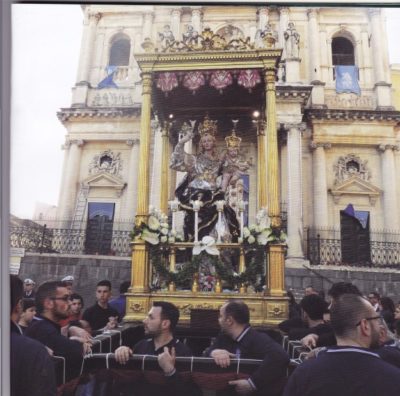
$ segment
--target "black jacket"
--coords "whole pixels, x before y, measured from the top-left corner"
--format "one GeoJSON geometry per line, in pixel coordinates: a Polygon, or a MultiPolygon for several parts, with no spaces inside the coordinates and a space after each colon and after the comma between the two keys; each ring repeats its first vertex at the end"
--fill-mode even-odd
{"type": "MultiPolygon", "coordinates": [[[[166,385],[150,382],[142,379],[134,383],[134,396],[195,396],[201,394],[201,392],[197,386],[191,381],[184,382],[177,371],[171,376],[166,377],[166,385]]],[[[135,344],[133,348],[133,353],[141,355],[158,355],[164,352],[164,346],[169,348],[170,351],[173,346],[175,348],[176,356],[191,356],[193,355],[190,349],[178,340],[174,338],[167,344],[157,349],[155,349],[154,341],[151,338],[142,340],[135,344]]]]}
{"type": "Polygon", "coordinates": [[[244,359],[258,359],[263,361],[259,368],[252,373],[249,379],[253,382],[257,389],[256,393],[265,396],[274,396],[280,395],[284,386],[286,379],[286,372],[289,362],[289,357],[280,345],[269,337],[268,335],[255,330],[248,326],[235,341],[226,334],[220,333],[213,344],[205,351],[205,355],[209,356],[214,349],[224,349],[244,359]]]}
{"type": "Polygon", "coordinates": [[[11,322],[11,341],[10,345],[11,353],[10,359],[11,381],[11,396],[56,396],[56,389],[54,365],[48,352],[42,344],[32,339],[21,334],[17,326],[11,322]]]}
{"type": "Polygon", "coordinates": [[[66,358],[66,380],[79,376],[83,358],[83,347],[81,343],[74,340],[70,340],[61,334],[61,329],[59,325],[54,322],[43,317],[37,317],[41,319],[36,321],[26,330],[26,335],[40,342],[53,350],[55,356],[60,356],[66,358]]]}
{"type": "Polygon", "coordinates": [[[338,346],[319,353],[317,358],[305,361],[291,374],[283,396],[393,396],[399,396],[400,384],[400,370],[384,361],[375,353],[369,349],[353,347],[342,347],[338,346]]]}

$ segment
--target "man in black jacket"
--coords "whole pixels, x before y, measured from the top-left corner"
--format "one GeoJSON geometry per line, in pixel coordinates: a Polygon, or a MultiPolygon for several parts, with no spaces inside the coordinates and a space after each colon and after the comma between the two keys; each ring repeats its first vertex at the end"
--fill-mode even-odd
{"type": "Polygon", "coordinates": [[[11,396],[56,396],[56,389],[54,365],[49,354],[43,344],[23,335],[21,330],[17,324],[22,308],[21,304],[23,292],[23,285],[21,280],[15,275],[10,275],[11,307],[11,338],[10,347],[11,351],[10,355],[11,387],[11,396]]]}
{"type": "MultiPolygon", "coordinates": [[[[259,359],[263,361],[257,370],[254,371],[248,380],[242,379],[228,382],[235,390],[237,394],[244,395],[252,393],[259,395],[270,396],[276,396],[280,395],[284,386],[286,378],[286,370],[289,362],[289,358],[281,346],[265,334],[257,331],[251,328],[249,323],[250,317],[248,306],[244,302],[237,300],[231,300],[223,305],[220,310],[219,323],[222,331],[213,344],[205,351],[205,355],[214,358],[216,364],[222,367],[229,367],[231,358],[259,359]]],[[[232,394],[233,389],[229,394],[232,394]]]]}
{"type": "Polygon", "coordinates": [[[332,327],[337,340],[337,345],[319,353],[317,358],[305,361],[292,373],[284,392],[284,396],[375,396],[379,395],[392,396],[398,396],[400,387],[400,370],[394,366],[384,361],[380,357],[373,349],[379,345],[381,318],[368,301],[361,297],[353,294],[344,294],[334,302],[330,310],[332,327]]]}
{"type": "Polygon", "coordinates": [[[132,349],[127,346],[122,346],[115,350],[115,359],[121,364],[125,364],[133,353],[141,355],[154,355],[158,356],[158,362],[160,367],[163,371],[166,378],[166,384],[161,384],[151,383],[145,380],[135,381],[134,388],[134,396],[194,396],[199,393],[198,389],[192,382],[184,382],[175,368],[175,356],[192,356],[192,353],[187,346],[174,337],[174,331],[179,319],[179,311],[172,303],[161,301],[163,302],[154,302],[152,307],[149,312],[147,318],[142,322],[144,323],[145,335],[151,337],[142,340],[135,344],[132,349]]]}
{"type": "Polygon", "coordinates": [[[90,335],[84,330],[75,326],[69,327],[68,332],[69,338],[61,334],[60,320],[66,318],[69,313],[69,292],[64,282],[60,281],[53,281],[42,284],[39,288],[36,295],[36,305],[38,313],[38,320],[33,323],[26,331],[26,335],[39,341],[45,345],[53,351],[55,356],[60,356],[66,359],[66,368],[67,380],[75,377],[79,375],[83,357],[86,352],[90,351],[91,345],[90,335]]]}

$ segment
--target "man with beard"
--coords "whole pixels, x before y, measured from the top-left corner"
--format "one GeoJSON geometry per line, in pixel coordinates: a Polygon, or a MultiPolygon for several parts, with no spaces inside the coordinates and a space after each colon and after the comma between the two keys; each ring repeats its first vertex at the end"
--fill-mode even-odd
{"type": "Polygon", "coordinates": [[[39,341],[53,351],[54,355],[63,357],[66,361],[66,368],[67,380],[75,377],[79,374],[83,355],[91,349],[91,336],[84,330],[75,326],[69,327],[68,332],[69,339],[61,334],[60,320],[65,319],[69,314],[70,294],[66,284],[61,281],[53,281],[42,284],[38,289],[36,295],[36,305],[39,320],[35,321],[26,331],[26,335],[39,341]]]}
{"type": "Polygon", "coordinates": [[[193,383],[188,382],[184,382],[175,368],[175,356],[193,356],[189,348],[174,337],[174,331],[179,319],[179,311],[172,303],[166,302],[154,302],[152,307],[148,313],[147,318],[142,322],[144,323],[145,335],[151,337],[142,340],[135,344],[132,349],[127,346],[121,346],[114,352],[116,360],[121,364],[125,364],[133,353],[141,355],[153,355],[158,356],[158,362],[160,367],[163,371],[166,379],[165,384],[150,383],[144,379],[136,381],[132,386],[135,396],[184,396],[189,395],[194,396],[198,394],[198,390],[193,383]]]}
{"type": "Polygon", "coordinates": [[[329,348],[319,353],[317,357],[306,361],[299,366],[290,377],[284,392],[284,396],[371,396],[383,395],[388,396],[398,396],[400,387],[400,370],[384,361],[372,349],[379,345],[381,317],[374,309],[369,302],[360,296],[352,294],[344,294],[334,302],[330,310],[331,324],[337,340],[337,346],[329,348]]]}
{"type": "Polygon", "coordinates": [[[23,282],[15,275],[10,275],[11,329],[10,340],[10,376],[11,396],[56,396],[56,388],[54,366],[49,354],[43,345],[39,342],[23,335],[18,323],[22,309],[23,282]]]}
{"type": "Polygon", "coordinates": [[[204,355],[214,358],[215,363],[221,367],[229,367],[231,358],[257,359],[262,360],[261,364],[251,375],[248,379],[241,379],[228,382],[232,386],[231,390],[218,392],[218,395],[245,395],[250,394],[268,396],[280,396],[286,380],[286,372],[289,361],[289,358],[281,346],[266,334],[255,330],[249,325],[250,317],[249,308],[243,301],[237,300],[231,300],[220,307],[219,324],[221,328],[221,332],[211,346],[205,351],[204,355]]]}

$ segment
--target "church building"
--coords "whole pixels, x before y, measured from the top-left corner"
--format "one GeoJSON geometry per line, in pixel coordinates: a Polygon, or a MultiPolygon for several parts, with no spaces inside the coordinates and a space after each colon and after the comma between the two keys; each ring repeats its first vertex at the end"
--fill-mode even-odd
{"type": "MultiPolygon", "coordinates": [[[[400,243],[400,171],[400,134],[400,111],[395,109],[385,25],[385,10],[380,8],[300,7],[242,5],[238,6],[160,5],[99,5],[82,5],[84,25],[79,64],[70,107],[60,109],[57,116],[65,127],[64,161],[57,216],[70,230],[83,230],[82,248],[86,254],[108,254],[125,255],[113,241],[112,234],[116,229],[129,235],[134,225],[140,191],[146,187],[139,183],[139,166],[149,167],[149,204],[172,216],[167,202],[175,200],[174,193],[185,174],[171,169],[162,162],[165,140],[170,157],[186,125],[199,125],[207,117],[217,122],[216,145],[222,153],[226,148],[226,138],[233,133],[241,139],[240,154],[247,164],[227,198],[239,219],[242,203],[246,201],[243,220],[247,226],[253,223],[260,208],[260,183],[267,183],[271,171],[266,164],[260,169],[260,159],[268,156],[268,147],[260,148],[268,99],[266,75],[253,68],[187,72],[176,65],[176,70],[153,74],[150,88],[152,96],[149,162],[141,165],[139,152],[143,143],[140,138],[143,85],[142,72],[137,61],[152,46],[154,53],[169,54],[171,60],[183,47],[191,49],[207,35],[213,40],[232,44],[228,50],[233,54],[247,48],[260,52],[267,47],[266,38],[273,37],[270,47],[279,52],[275,73],[275,111],[277,141],[280,214],[288,239],[286,266],[299,266],[308,261],[325,264],[353,263],[393,264],[400,261],[398,250],[389,257],[380,255],[377,243],[400,243]]],[[[185,152],[194,154],[200,152],[198,139],[185,143],[185,152]]],[[[182,226],[183,214],[177,214],[177,227],[182,226]]]]}

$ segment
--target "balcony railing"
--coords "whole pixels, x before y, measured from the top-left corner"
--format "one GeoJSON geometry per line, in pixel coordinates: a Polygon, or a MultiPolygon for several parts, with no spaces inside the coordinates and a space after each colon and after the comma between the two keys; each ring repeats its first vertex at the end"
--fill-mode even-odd
{"type": "Polygon", "coordinates": [[[343,262],[342,257],[341,238],[339,230],[335,229],[307,229],[306,252],[306,256],[312,265],[344,265],[357,266],[380,267],[400,267],[400,234],[386,231],[371,231],[369,244],[370,250],[370,261],[343,262]]]}
{"type": "MultiPolygon", "coordinates": [[[[81,229],[72,229],[65,226],[66,222],[51,222],[51,227],[41,221],[44,225],[31,223],[28,225],[11,225],[9,229],[10,235],[10,247],[25,248],[26,252],[47,253],[80,254],[96,254],[96,244],[91,244],[91,252],[89,253],[86,245],[87,233],[85,224],[81,229]]],[[[99,253],[102,249],[103,254],[115,256],[129,257],[131,253],[130,243],[131,239],[130,235],[133,228],[133,221],[128,222],[114,222],[112,230],[107,236],[101,229],[93,235],[93,231],[91,231],[91,235],[94,240],[98,241],[99,249],[99,253]],[[105,240],[109,241],[105,249],[104,247],[105,240]]]]}
{"type": "MultiPolygon", "coordinates": [[[[115,256],[128,257],[132,254],[130,245],[131,239],[130,235],[134,225],[134,219],[120,222],[113,221],[112,230],[108,232],[100,229],[93,233],[92,227],[90,233],[91,242],[89,249],[88,238],[88,232],[86,228],[86,223],[82,223],[80,228],[72,227],[72,220],[45,220],[41,219],[36,221],[25,221],[21,220],[19,225],[14,222],[10,226],[10,246],[17,248],[25,248],[25,251],[39,253],[86,254],[103,254],[115,256]]],[[[286,233],[287,218],[286,207],[285,203],[281,204],[282,227],[286,233]]]]}

